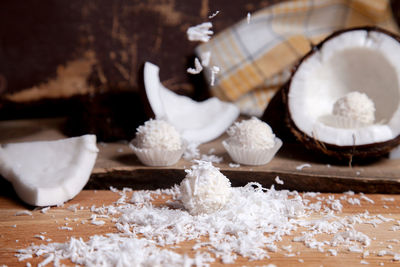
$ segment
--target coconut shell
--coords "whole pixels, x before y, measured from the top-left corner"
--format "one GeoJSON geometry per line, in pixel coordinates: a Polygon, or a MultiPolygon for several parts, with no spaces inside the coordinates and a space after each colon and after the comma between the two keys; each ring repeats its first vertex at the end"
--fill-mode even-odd
{"type": "Polygon", "coordinates": [[[329,144],[320,141],[313,136],[310,136],[300,130],[296,125],[292,119],[288,103],[288,96],[292,79],[297,70],[304,60],[308,58],[316,52],[321,49],[325,42],[345,32],[357,30],[374,31],[385,33],[400,42],[400,37],[381,28],[367,26],[369,27],[360,27],[337,31],[329,36],[318,44],[312,47],[312,49],[302,58],[299,61],[293,69],[291,77],[287,83],[281,88],[279,92],[282,103],[285,108],[285,118],[284,120],[287,127],[297,140],[304,144],[306,148],[326,155],[340,161],[348,161],[351,163],[353,160],[362,162],[381,157],[387,154],[392,149],[400,144],[400,135],[391,140],[383,142],[367,144],[368,145],[341,146],[329,144]]]}

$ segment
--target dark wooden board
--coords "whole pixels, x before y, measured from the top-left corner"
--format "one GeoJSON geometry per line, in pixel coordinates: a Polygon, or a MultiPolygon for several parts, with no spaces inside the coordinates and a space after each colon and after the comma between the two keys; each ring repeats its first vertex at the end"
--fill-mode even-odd
{"type": "MultiPolygon", "coordinates": [[[[287,144],[283,146],[276,156],[269,164],[261,166],[248,166],[242,165],[237,168],[229,167],[232,161],[220,143],[226,136],[222,136],[218,139],[206,144],[200,145],[201,153],[207,153],[211,148],[215,149],[214,155],[223,157],[223,162],[215,165],[229,178],[234,186],[243,185],[251,181],[256,181],[268,187],[273,184],[278,188],[302,191],[343,192],[349,190],[368,193],[400,193],[400,160],[392,160],[385,158],[366,165],[337,165],[326,159],[321,159],[297,144],[287,144]],[[275,183],[276,175],[285,182],[283,186],[275,183]],[[296,167],[306,163],[312,166],[300,170],[296,167]]],[[[180,182],[185,176],[185,170],[191,166],[191,162],[181,159],[176,165],[169,167],[150,167],[142,165],[138,160],[126,142],[102,143],[98,144],[100,151],[89,182],[85,189],[105,189],[110,186],[119,187],[132,187],[136,189],[145,189],[166,188],[180,182]]],[[[52,140],[66,137],[59,130],[65,121],[64,119],[44,119],[40,120],[0,121],[0,143],[42,140],[52,140]]]]}

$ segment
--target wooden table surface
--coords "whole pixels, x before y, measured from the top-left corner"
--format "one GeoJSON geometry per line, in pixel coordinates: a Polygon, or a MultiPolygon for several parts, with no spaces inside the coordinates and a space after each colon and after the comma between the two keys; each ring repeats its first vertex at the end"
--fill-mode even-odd
{"type": "MultiPolygon", "coordinates": [[[[91,213],[88,207],[107,205],[118,199],[119,195],[108,190],[101,191],[112,186],[120,188],[129,186],[135,190],[146,189],[167,188],[180,181],[185,175],[184,169],[190,167],[191,163],[183,159],[173,166],[164,168],[147,167],[142,165],[129,149],[127,143],[118,143],[98,144],[100,152],[89,182],[85,190],[63,207],[53,207],[45,214],[21,203],[13,192],[11,185],[0,177],[0,263],[9,266],[25,266],[26,262],[19,262],[15,256],[16,249],[25,248],[32,243],[41,244],[48,241],[38,239],[35,235],[43,235],[52,242],[65,242],[71,237],[83,237],[86,241],[91,235],[118,232],[111,221],[100,227],[89,223],[81,224],[81,220],[90,220],[91,213]],[[85,208],[74,213],[68,207],[77,203],[85,208]],[[33,216],[14,216],[19,211],[29,209],[33,216]],[[66,223],[73,227],[73,231],[59,230],[66,223]]],[[[215,165],[231,180],[233,185],[240,186],[252,181],[261,182],[266,188],[273,184],[277,175],[284,181],[284,185],[276,185],[277,189],[286,189],[304,191],[343,192],[349,190],[370,193],[382,192],[387,193],[400,193],[400,160],[383,159],[368,165],[351,167],[331,164],[309,154],[303,148],[284,146],[270,164],[263,166],[241,166],[235,169],[229,165],[232,161],[220,145],[222,138],[200,147],[202,153],[207,153],[212,148],[214,154],[223,158],[223,162],[215,165]],[[311,167],[300,170],[296,167],[309,162],[311,167]]],[[[369,247],[370,255],[363,258],[360,253],[340,252],[337,257],[305,247],[302,243],[291,242],[295,232],[280,242],[277,246],[292,245],[294,252],[300,253],[292,257],[284,256],[288,253],[280,249],[275,253],[270,252],[271,260],[249,262],[244,258],[239,257],[234,266],[258,266],[271,263],[280,266],[291,266],[301,264],[305,266],[358,266],[364,260],[375,266],[400,265],[400,261],[393,261],[392,255],[377,256],[377,252],[391,246],[393,251],[400,253],[400,244],[388,241],[392,239],[400,239],[400,195],[367,194],[375,203],[361,201],[362,206],[352,205],[342,200],[344,207],[340,217],[362,213],[367,210],[371,215],[381,214],[394,220],[374,227],[369,224],[361,224],[356,228],[376,238],[369,247]],[[383,201],[386,199],[393,198],[394,201],[383,201]],[[399,230],[393,231],[393,226],[399,230]]],[[[65,137],[59,130],[62,120],[34,120],[32,121],[10,121],[0,122],[0,143],[41,140],[52,140],[65,137]]],[[[195,253],[191,248],[194,242],[184,242],[176,252],[192,255],[195,253]]],[[[157,199],[155,205],[163,205],[165,200],[157,199]]],[[[30,262],[37,263],[44,259],[33,258],[30,262]]],[[[216,262],[211,266],[219,266],[222,262],[216,262]]],[[[336,194],[335,199],[344,195],[336,194]]],[[[328,197],[328,193],[320,195],[328,197]]]]}
{"type": "MultiPolygon", "coordinates": [[[[35,265],[45,258],[35,258],[20,262],[14,255],[17,249],[25,248],[31,244],[45,244],[50,242],[35,237],[35,235],[42,235],[54,242],[65,242],[71,237],[82,237],[85,241],[91,236],[118,232],[109,219],[101,219],[108,221],[103,226],[97,226],[89,223],[81,224],[82,220],[89,222],[91,215],[90,207],[94,204],[97,208],[102,205],[110,205],[121,196],[116,193],[106,190],[84,190],[78,196],[61,207],[53,207],[44,214],[37,210],[25,206],[12,195],[0,197],[0,263],[9,266],[25,266],[28,261],[35,265]],[[85,208],[75,212],[67,208],[77,203],[85,208]],[[32,215],[16,216],[17,211],[31,210],[32,215]],[[72,231],[58,229],[67,223],[74,230],[72,231]]],[[[361,206],[349,204],[343,200],[343,210],[338,217],[343,217],[368,211],[371,216],[381,214],[385,217],[394,219],[394,221],[384,223],[375,227],[370,224],[362,224],[355,228],[360,231],[365,233],[372,238],[376,238],[367,249],[371,254],[363,258],[361,253],[357,253],[345,251],[341,252],[335,257],[326,252],[322,252],[305,247],[302,243],[292,242],[293,236],[300,233],[301,229],[286,237],[282,241],[277,243],[278,247],[292,245],[295,256],[287,257],[288,252],[281,249],[274,253],[269,251],[270,259],[262,261],[250,261],[240,256],[232,266],[259,266],[273,263],[277,266],[292,266],[296,265],[311,266],[360,266],[363,259],[372,266],[380,266],[383,262],[384,266],[400,266],[400,261],[393,261],[393,256],[376,256],[380,250],[390,250],[400,252],[400,243],[388,241],[394,239],[400,239],[400,229],[392,232],[392,228],[400,225],[400,195],[384,195],[372,194],[366,196],[374,200],[374,204],[361,200],[361,206]],[[384,200],[392,197],[394,201],[384,200]],[[392,249],[387,248],[392,245],[392,249]]],[[[176,252],[193,256],[195,252],[191,248],[195,242],[184,242],[179,244],[180,248],[172,249],[176,252]]],[[[154,205],[163,205],[169,196],[164,199],[159,198],[154,201],[154,205]]],[[[226,266],[217,261],[210,266],[226,266]]],[[[320,197],[327,197],[331,194],[321,194],[320,197]]],[[[344,194],[334,194],[336,199],[344,194]]],[[[340,246],[334,249],[341,250],[340,246]]],[[[65,264],[72,265],[70,261],[65,264]]],[[[328,241],[332,237],[326,237],[328,241]]]]}

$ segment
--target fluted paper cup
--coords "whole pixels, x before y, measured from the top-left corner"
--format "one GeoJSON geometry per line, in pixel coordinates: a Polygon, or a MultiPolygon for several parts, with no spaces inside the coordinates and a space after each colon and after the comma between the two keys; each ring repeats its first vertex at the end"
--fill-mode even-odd
{"type": "Polygon", "coordinates": [[[139,148],[131,143],[130,148],[134,151],[136,155],[143,164],[149,166],[169,166],[173,165],[179,161],[184,151],[184,146],[177,150],[170,150],[155,148],[139,148]]]}
{"type": "Polygon", "coordinates": [[[264,165],[270,162],[273,158],[282,145],[282,141],[279,138],[275,137],[275,144],[272,148],[268,149],[249,149],[236,145],[230,144],[229,140],[224,140],[222,143],[224,147],[234,162],[241,164],[250,165],[264,165]]]}

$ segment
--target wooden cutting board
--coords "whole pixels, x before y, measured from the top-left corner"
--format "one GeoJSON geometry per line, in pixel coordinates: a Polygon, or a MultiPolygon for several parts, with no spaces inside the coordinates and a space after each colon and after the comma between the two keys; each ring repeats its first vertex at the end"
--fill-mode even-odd
{"type": "MultiPolygon", "coordinates": [[[[284,181],[284,185],[275,185],[279,189],[283,188],[301,191],[342,192],[350,190],[358,192],[371,193],[400,193],[400,160],[392,160],[385,158],[367,165],[337,165],[326,159],[319,158],[298,144],[284,144],[276,156],[269,164],[261,166],[249,166],[231,167],[232,161],[222,146],[221,141],[227,136],[223,136],[218,139],[200,146],[201,153],[208,154],[210,150],[214,150],[213,154],[223,158],[223,162],[216,164],[231,181],[234,186],[241,186],[251,181],[257,181],[268,187],[274,183],[277,175],[284,181]],[[304,164],[309,164],[310,167],[299,168],[304,164]]],[[[141,164],[131,150],[126,142],[116,142],[114,143],[98,143],[100,152],[89,182],[85,189],[105,189],[112,186],[121,188],[125,186],[140,189],[166,188],[180,182],[185,175],[184,169],[191,167],[191,162],[181,159],[176,165],[169,167],[148,167],[141,164]]],[[[65,137],[60,130],[66,119],[45,119],[10,121],[0,121],[0,143],[42,140],[53,140],[65,137]]]]}

